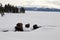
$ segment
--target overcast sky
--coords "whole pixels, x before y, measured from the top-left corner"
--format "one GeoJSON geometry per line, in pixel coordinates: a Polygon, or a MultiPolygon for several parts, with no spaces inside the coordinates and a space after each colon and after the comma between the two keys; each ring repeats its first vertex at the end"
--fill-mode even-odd
{"type": "Polygon", "coordinates": [[[0,0],[0,4],[1,3],[4,5],[9,3],[10,4],[17,6],[27,6],[40,7],[51,7],[56,8],[60,8],[60,0],[0,0]]]}

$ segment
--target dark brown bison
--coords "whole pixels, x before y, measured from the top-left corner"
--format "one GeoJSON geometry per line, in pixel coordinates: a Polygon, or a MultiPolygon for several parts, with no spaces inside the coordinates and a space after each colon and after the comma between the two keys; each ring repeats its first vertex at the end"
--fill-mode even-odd
{"type": "Polygon", "coordinates": [[[30,24],[26,24],[25,27],[28,28],[30,27],[30,24]]]}
{"type": "Polygon", "coordinates": [[[36,23],[34,26],[33,24],[33,29],[35,29],[39,28],[36,23]]]}
{"type": "Polygon", "coordinates": [[[23,24],[21,23],[17,23],[16,28],[15,26],[15,31],[23,31],[23,24]]]}

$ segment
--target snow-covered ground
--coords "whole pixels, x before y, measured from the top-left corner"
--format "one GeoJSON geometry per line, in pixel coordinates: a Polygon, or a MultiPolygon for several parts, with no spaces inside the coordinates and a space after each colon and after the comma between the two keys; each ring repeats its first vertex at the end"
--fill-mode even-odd
{"type": "Polygon", "coordinates": [[[0,15],[0,40],[60,40],[60,12],[39,12],[35,11],[37,12],[33,11],[26,11],[26,13],[25,14],[21,13],[17,14],[19,13],[15,14],[11,13],[5,13],[5,15],[3,16],[0,15]],[[32,27],[35,23],[36,24],[39,26],[43,26],[41,28],[28,32],[23,31],[25,32],[14,32],[14,27],[15,27],[17,23],[23,23],[24,30],[27,30],[25,28],[25,24],[30,23],[30,29],[32,29],[32,27]],[[9,32],[3,33],[4,32],[1,32],[5,30],[9,30],[9,32]]]}

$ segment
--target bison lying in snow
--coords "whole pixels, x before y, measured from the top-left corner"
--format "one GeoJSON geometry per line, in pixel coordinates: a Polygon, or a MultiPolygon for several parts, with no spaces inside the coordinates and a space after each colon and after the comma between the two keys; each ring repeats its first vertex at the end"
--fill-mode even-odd
{"type": "Polygon", "coordinates": [[[35,29],[39,28],[36,23],[34,26],[33,24],[33,29],[35,29]]]}
{"type": "Polygon", "coordinates": [[[15,28],[15,31],[23,31],[23,24],[22,23],[18,23],[15,28]]]}
{"type": "MultiPolygon", "coordinates": [[[[16,28],[15,26],[15,31],[26,31],[24,30],[23,29],[23,24],[21,23],[17,23],[16,28]]],[[[40,28],[38,27],[43,27],[41,26],[36,25],[38,24],[33,25],[33,28],[31,29],[29,29],[30,28],[30,24],[26,24],[25,27],[25,28],[29,28],[27,29],[29,30],[26,29],[27,31],[30,30],[34,30],[40,28]]]]}
{"type": "Polygon", "coordinates": [[[25,27],[28,28],[30,27],[30,24],[26,24],[25,27]]]}

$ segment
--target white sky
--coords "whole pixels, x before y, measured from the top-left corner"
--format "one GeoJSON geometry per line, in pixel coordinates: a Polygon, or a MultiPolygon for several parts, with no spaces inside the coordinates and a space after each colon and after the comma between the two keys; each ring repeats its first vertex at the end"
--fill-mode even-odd
{"type": "Polygon", "coordinates": [[[40,7],[51,7],[56,8],[60,8],[60,0],[0,0],[0,3],[4,4],[2,5],[10,3],[11,4],[17,6],[27,6],[40,7]]]}

